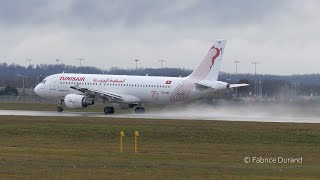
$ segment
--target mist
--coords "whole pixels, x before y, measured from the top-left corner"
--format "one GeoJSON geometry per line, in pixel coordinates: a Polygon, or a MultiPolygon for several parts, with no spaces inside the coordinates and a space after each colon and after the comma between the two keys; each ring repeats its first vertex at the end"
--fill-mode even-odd
{"type": "Polygon", "coordinates": [[[225,100],[217,100],[210,103],[206,103],[198,101],[186,104],[180,103],[181,104],[170,105],[159,108],[151,108],[145,115],[156,117],[164,117],[172,119],[218,120],[241,121],[251,121],[274,122],[301,122],[316,123],[320,122],[319,118],[320,116],[320,104],[312,102],[277,102],[259,101],[245,100],[241,101],[225,100]]]}

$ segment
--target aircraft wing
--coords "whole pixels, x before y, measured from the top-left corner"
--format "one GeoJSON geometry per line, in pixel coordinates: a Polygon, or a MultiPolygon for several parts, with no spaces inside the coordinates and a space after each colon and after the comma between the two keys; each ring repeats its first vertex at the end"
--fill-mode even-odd
{"type": "Polygon", "coordinates": [[[239,87],[248,86],[250,84],[230,84],[230,88],[234,88],[239,87]]]}
{"type": "Polygon", "coordinates": [[[78,86],[71,86],[70,88],[77,90],[88,95],[92,95],[97,96],[102,98],[106,98],[110,101],[114,102],[133,103],[137,103],[141,102],[141,99],[137,97],[127,94],[117,93],[105,91],[103,91],[87,88],[82,88],[78,86]]]}

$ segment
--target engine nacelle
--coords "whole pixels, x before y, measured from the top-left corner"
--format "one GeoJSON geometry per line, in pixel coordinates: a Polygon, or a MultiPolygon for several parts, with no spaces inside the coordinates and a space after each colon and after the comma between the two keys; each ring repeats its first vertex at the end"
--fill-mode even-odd
{"type": "Polygon", "coordinates": [[[84,108],[90,105],[92,105],[94,104],[94,100],[93,99],[89,99],[87,98],[83,95],[71,94],[67,94],[69,95],[66,95],[64,99],[64,104],[65,102],[66,107],[75,109],[78,108],[84,108]]]}
{"type": "Polygon", "coordinates": [[[228,83],[220,81],[217,81],[215,82],[213,87],[217,90],[222,90],[230,88],[230,85],[228,83]]]}

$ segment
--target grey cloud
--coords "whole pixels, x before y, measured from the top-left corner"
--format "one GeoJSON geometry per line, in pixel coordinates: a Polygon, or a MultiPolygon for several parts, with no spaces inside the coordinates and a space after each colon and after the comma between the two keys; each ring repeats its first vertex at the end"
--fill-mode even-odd
{"type": "Polygon", "coordinates": [[[106,60],[113,60],[112,65],[123,67],[124,64],[132,64],[132,58],[141,58],[146,67],[152,67],[155,63],[151,60],[160,58],[168,59],[167,66],[192,68],[197,65],[197,61],[188,61],[202,58],[203,51],[211,45],[210,41],[214,38],[228,38],[228,52],[225,56],[224,71],[234,72],[234,65],[231,60],[235,58],[241,60],[242,72],[252,72],[251,60],[255,58],[262,59],[261,72],[272,73],[285,73],[318,72],[319,63],[313,59],[318,56],[320,22],[318,21],[320,0],[307,0],[303,2],[296,0],[270,0],[266,1],[252,0],[161,0],[157,1],[147,0],[51,0],[0,0],[0,50],[1,58],[12,59],[20,59],[21,64],[25,63],[26,56],[32,58],[33,62],[42,63],[58,57],[65,60],[65,64],[74,64],[74,58],[81,56],[87,59],[91,59],[90,63],[100,67],[103,63],[108,64],[106,60]],[[300,63],[303,58],[304,64],[300,63]]]}
{"type": "Polygon", "coordinates": [[[137,27],[152,24],[165,24],[171,26],[181,26],[183,27],[192,25],[207,26],[211,26],[215,24],[221,24],[233,26],[236,25],[244,25],[254,23],[259,23],[264,19],[278,13],[286,5],[287,1],[283,1],[271,0],[267,1],[247,0],[237,1],[239,0],[204,0],[184,1],[186,0],[174,1],[165,0],[161,1],[141,0],[134,1],[128,0],[111,0],[107,1],[101,0],[90,1],[86,0],[54,1],[30,0],[14,0],[10,1],[0,1],[0,23],[7,26],[39,25],[56,24],[63,26],[106,27],[118,24],[130,27],[137,27]]]}

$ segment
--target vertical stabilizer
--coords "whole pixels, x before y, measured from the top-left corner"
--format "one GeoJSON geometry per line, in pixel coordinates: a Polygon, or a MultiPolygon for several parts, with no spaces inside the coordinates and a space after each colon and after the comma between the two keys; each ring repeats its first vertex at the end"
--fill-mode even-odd
{"type": "Polygon", "coordinates": [[[226,44],[226,40],[216,40],[214,44],[209,51],[197,68],[193,71],[189,77],[189,78],[194,79],[203,80],[207,80],[216,81],[218,78],[219,73],[225,46],[226,44]]]}

